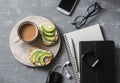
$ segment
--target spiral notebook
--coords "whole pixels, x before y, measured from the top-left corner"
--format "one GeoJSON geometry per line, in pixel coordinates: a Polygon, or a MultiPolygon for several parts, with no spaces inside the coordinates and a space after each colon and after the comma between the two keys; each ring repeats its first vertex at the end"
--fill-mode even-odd
{"type": "Polygon", "coordinates": [[[88,27],[78,30],[72,32],[66,33],[62,36],[64,36],[65,43],[67,50],[68,55],[70,60],[72,64],[72,68],[75,80],[76,80],[76,83],[80,83],[80,62],[79,53],[80,55],[79,50],[79,42],[82,41],[99,41],[99,40],[103,41],[104,39],[100,28],[99,24],[98,24],[88,27]],[[75,50],[73,49],[73,45],[72,40],[74,42],[75,50]],[[74,51],[76,54],[76,59],[75,56],[74,51]],[[77,59],[77,64],[76,62],[77,59]]]}

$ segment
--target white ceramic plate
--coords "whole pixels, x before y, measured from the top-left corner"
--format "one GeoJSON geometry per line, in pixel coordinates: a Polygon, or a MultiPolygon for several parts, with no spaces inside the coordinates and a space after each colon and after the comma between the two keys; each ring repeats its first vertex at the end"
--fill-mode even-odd
{"type": "Polygon", "coordinates": [[[29,59],[30,53],[30,49],[34,46],[40,47],[40,48],[51,51],[52,52],[54,57],[56,56],[59,50],[61,41],[59,37],[59,41],[54,45],[50,47],[44,46],[40,41],[40,39],[39,39],[32,45],[24,43],[22,40],[18,41],[19,39],[17,32],[18,27],[22,22],[26,21],[30,21],[34,22],[37,26],[39,26],[44,23],[50,23],[54,25],[52,22],[47,19],[43,17],[37,16],[30,16],[25,18],[24,18],[17,23],[12,30],[10,34],[9,42],[11,51],[12,51],[13,55],[17,60],[23,64],[28,66],[35,67],[30,61],[29,59]],[[17,41],[19,42],[16,42],[17,41]]]}

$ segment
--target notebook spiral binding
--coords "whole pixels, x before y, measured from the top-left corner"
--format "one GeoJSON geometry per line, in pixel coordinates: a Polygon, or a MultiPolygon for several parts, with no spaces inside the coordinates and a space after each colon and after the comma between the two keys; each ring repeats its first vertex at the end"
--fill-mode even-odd
{"type": "Polygon", "coordinates": [[[77,71],[77,65],[75,63],[75,59],[72,55],[72,54],[69,43],[68,42],[67,35],[64,34],[64,38],[65,44],[69,58],[72,65],[72,69],[73,73],[76,83],[80,83],[80,75],[77,71]]]}

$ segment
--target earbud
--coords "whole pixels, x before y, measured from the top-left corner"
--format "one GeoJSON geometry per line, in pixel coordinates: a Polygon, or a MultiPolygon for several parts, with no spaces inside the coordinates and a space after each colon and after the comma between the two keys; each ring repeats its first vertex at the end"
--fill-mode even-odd
{"type": "Polygon", "coordinates": [[[61,74],[65,68],[66,76],[69,80],[70,79],[72,78],[72,77],[70,73],[67,69],[66,67],[71,65],[70,61],[66,61],[63,65],[61,64],[57,64],[53,69],[54,72],[58,67],[61,67],[60,72],[61,74]]]}
{"type": "Polygon", "coordinates": [[[70,73],[67,69],[66,66],[70,66],[71,65],[70,61],[66,61],[63,66],[65,70],[66,73],[66,77],[69,79],[73,78],[72,77],[70,73]]]}
{"type": "Polygon", "coordinates": [[[69,79],[73,78],[72,77],[68,70],[65,68],[66,73],[66,77],[69,79]]]}
{"type": "Polygon", "coordinates": [[[70,64],[70,61],[66,61],[63,66],[65,67],[66,66],[70,66],[71,62],[70,64]]]}

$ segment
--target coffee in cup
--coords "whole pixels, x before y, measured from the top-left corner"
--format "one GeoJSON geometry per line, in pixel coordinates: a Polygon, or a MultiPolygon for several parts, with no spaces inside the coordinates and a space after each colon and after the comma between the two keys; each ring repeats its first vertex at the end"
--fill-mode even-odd
{"type": "Polygon", "coordinates": [[[30,43],[37,39],[38,33],[38,29],[36,24],[30,21],[26,21],[22,23],[21,23],[19,27],[18,28],[18,34],[19,38],[25,42],[30,43]]]}

